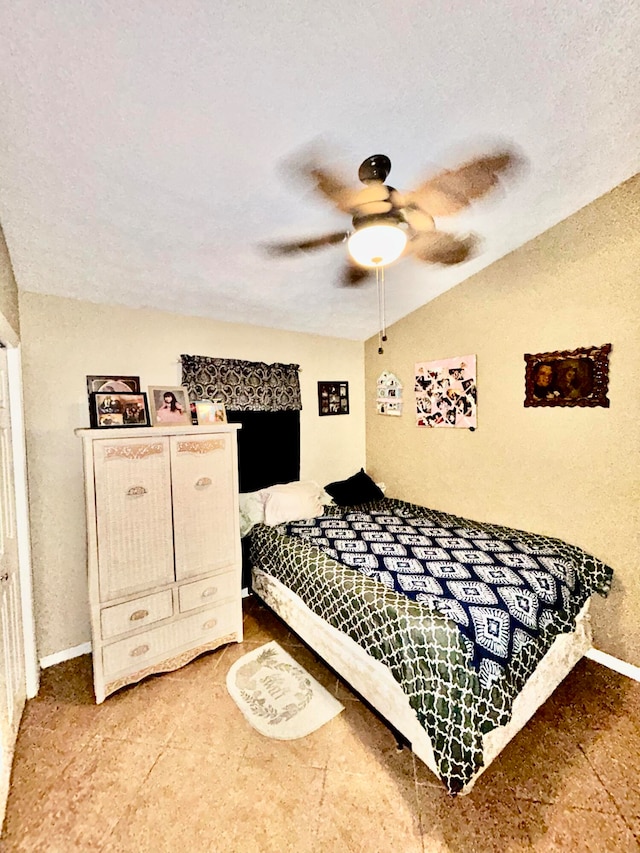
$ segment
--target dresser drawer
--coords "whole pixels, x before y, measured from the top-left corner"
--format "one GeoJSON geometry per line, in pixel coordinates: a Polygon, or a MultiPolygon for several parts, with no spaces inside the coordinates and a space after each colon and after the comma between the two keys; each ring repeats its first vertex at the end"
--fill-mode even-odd
{"type": "Polygon", "coordinates": [[[106,640],[143,626],[151,624],[170,617],[173,612],[172,594],[170,589],[146,596],[121,604],[102,609],[100,614],[102,638],[106,640]]]}
{"type": "Polygon", "coordinates": [[[218,574],[199,581],[181,585],[178,590],[179,596],[179,609],[181,613],[186,612],[205,605],[212,605],[240,594],[240,582],[236,571],[231,571],[218,574]]]}
{"type": "Polygon", "coordinates": [[[103,647],[102,654],[105,679],[110,680],[117,676],[142,670],[148,665],[176,656],[183,650],[231,633],[238,629],[238,612],[236,607],[221,606],[177,619],[167,624],[153,628],[126,639],[120,640],[103,647]]]}

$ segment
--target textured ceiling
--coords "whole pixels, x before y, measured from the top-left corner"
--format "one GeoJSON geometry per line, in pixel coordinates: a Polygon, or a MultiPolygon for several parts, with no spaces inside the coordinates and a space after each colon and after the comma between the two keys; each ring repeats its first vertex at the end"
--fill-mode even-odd
{"type": "Polygon", "coordinates": [[[505,141],[517,146],[529,165],[512,186],[440,225],[448,230],[481,234],[482,253],[456,268],[427,267],[407,258],[387,269],[387,322],[398,319],[560,221],[639,170],[640,90],[640,6],[637,1],[519,0],[508,2],[353,0],[237,0],[108,0],[13,0],[0,13],[0,214],[19,285],[26,290],[358,339],[375,334],[378,322],[375,283],[349,290],[336,285],[346,250],[342,244],[309,255],[275,259],[258,249],[263,241],[325,232],[351,223],[283,174],[282,163],[317,140],[355,181],[360,161],[373,153],[386,153],[393,162],[390,184],[406,189],[434,169],[454,165],[465,155],[505,141]]]}

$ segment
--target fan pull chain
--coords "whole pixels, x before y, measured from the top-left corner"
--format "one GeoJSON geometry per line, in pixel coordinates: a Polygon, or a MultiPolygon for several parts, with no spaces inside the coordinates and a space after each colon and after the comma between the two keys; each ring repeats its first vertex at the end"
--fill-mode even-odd
{"type": "Polygon", "coordinates": [[[382,344],[387,340],[386,329],[386,317],[385,294],[385,283],[384,266],[380,267],[376,266],[376,281],[378,296],[379,324],[379,341],[378,354],[383,354],[384,350],[382,344]]]}

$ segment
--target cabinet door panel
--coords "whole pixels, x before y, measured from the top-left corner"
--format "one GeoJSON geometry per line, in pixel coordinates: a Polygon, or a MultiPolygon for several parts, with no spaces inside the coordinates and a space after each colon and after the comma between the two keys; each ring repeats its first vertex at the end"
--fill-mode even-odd
{"type": "Polygon", "coordinates": [[[237,471],[232,435],[200,435],[171,436],[171,450],[174,508],[174,534],[176,577],[180,579],[218,570],[239,561],[239,523],[236,492],[237,471]]]}
{"type": "Polygon", "coordinates": [[[174,581],[170,470],[168,437],[137,439],[130,438],[94,441],[94,464],[96,501],[100,598],[104,602],[136,591],[149,589],[174,581]]]}

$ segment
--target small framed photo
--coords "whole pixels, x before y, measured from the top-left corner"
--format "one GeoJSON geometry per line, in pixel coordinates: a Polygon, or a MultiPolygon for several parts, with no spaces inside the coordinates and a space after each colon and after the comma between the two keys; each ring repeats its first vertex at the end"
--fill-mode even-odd
{"type": "Polygon", "coordinates": [[[568,351],[557,351],[534,354],[525,354],[525,407],[550,406],[573,407],[593,407],[598,406],[609,407],[610,402],[607,396],[609,376],[608,356],[611,350],[611,343],[568,351]]]}
{"type": "Polygon", "coordinates": [[[197,415],[197,421],[199,425],[213,425],[226,423],[227,419],[225,405],[220,401],[200,400],[195,403],[197,415]]]}
{"type": "Polygon", "coordinates": [[[90,397],[90,423],[93,428],[100,428],[137,427],[150,426],[150,420],[146,393],[123,392],[119,393],[103,392],[91,392],[90,397]]]}
{"type": "Polygon", "coordinates": [[[164,386],[149,386],[148,390],[152,424],[156,426],[168,426],[191,425],[192,421],[191,410],[186,387],[164,386]]]}
{"type": "Polygon", "coordinates": [[[318,404],[320,416],[335,415],[345,415],[349,414],[348,382],[344,381],[335,381],[333,382],[318,382],[318,404]]]}
{"type": "Polygon", "coordinates": [[[114,393],[140,393],[140,378],[137,376],[93,376],[86,375],[88,395],[94,392],[101,393],[111,392],[114,393]]]}

